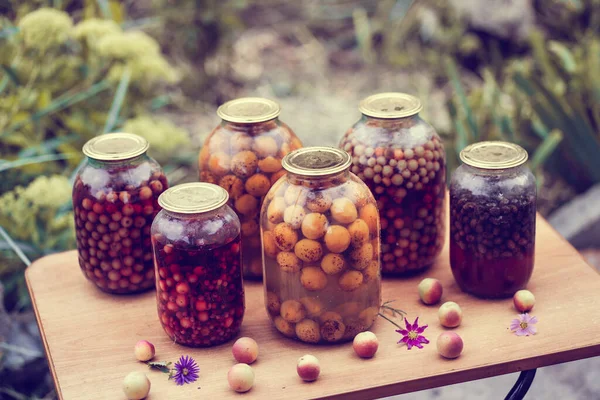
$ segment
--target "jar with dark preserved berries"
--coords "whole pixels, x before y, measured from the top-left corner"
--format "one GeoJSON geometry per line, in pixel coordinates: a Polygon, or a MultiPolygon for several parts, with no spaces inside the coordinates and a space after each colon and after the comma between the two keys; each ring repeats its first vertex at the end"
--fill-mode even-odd
{"type": "Polygon", "coordinates": [[[217,113],[222,119],[221,124],[215,128],[206,140],[199,156],[200,180],[219,185],[227,190],[230,198],[229,203],[239,216],[242,230],[244,276],[250,278],[260,278],[262,274],[262,266],[259,227],[259,218],[261,202],[271,186],[285,173],[281,165],[281,159],[292,150],[299,148],[303,145],[291,129],[278,119],[280,107],[276,102],[261,98],[240,98],[226,103],[218,108],[217,113]]]}
{"type": "Polygon", "coordinates": [[[375,196],[381,217],[382,263],[382,274],[405,275],[421,271],[430,266],[441,251],[444,243],[445,229],[445,190],[446,174],[445,151],[441,140],[432,126],[420,118],[418,114],[422,107],[420,100],[404,93],[382,93],[363,99],[359,108],[363,116],[342,138],[339,147],[349,152],[352,157],[352,172],[366,183],[375,196]]]}
{"type": "Polygon", "coordinates": [[[162,326],[169,337],[178,344],[194,347],[206,347],[221,344],[231,339],[239,332],[245,309],[241,261],[240,221],[235,213],[227,204],[228,194],[222,187],[206,183],[189,183],[172,187],[160,196],[159,203],[163,209],[156,217],[152,225],[152,242],[156,267],[158,313],[162,326]]]}
{"type": "Polygon", "coordinates": [[[519,146],[511,143],[490,141],[473,144],[461,151],[460,156],[463,164],[453,173],[450,186],[450,260],[453,276],[462,290],[480,297],[489,298],[510,297],[517,291],[525,287],[533,272],[536,216],[536,186],[534,176],[526,165],[527,152],[519,146]]]}
{"type": "Polygon", "coordinates": [[[374,198],[365,184],[349,171],[351,160],[349,154],[336,148],[312,147],[294,151],[283,159],[283,167],[289,173],[275,183],[267,195],[261,211],[261,227],[264,263],[264,279],[267,310],[275,326],[283,335],[309,343],[331,343],[352,340],[356,334],[366,330],[373,324],[380,306],[381,286],[379,259],[379,217],[374,198]]]}
{"type": "Polygon", "coordinates": [[[103,291],[122,294],[138,292],[152,288],[154,284],[154,268],[152,257],[150,230],[153,219],[160,209],[157,200],[159,195],[168,187],[167,180],[159,164],[145,153],[149,146],[145,139],[137,135],[126,133],[110,133],[93,138],[84,145],[83,152],[88,158],[78,172],[75,179],[72,197],[75,219],[79,264],[85,276],[103,291]]]}

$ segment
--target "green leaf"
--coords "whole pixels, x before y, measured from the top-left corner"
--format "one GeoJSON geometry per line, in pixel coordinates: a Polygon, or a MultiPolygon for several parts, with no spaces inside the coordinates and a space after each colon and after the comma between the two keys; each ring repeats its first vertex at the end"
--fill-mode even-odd
{"type": "Polygon", "coordinates": [[[15,26],[10,26],[12,27],[3,28],[5,29],[0,30],[0,38],[6,38],[10,37],[15,34],[19,32],[19,28],[15,26]]]}
{"type": "Polygon", "coordinates": [[[466,129],[465,128],[462,120],[459,119],[455,119],[455,128],[457,133],[457,137],[455,147],[456,154],[459,154],[469,143],[467,137],[466,129]]]}
{"type": "Polygon", "coordinates": [[[533,54],[533,56],[542,72],[543,79],[547,82],[558,82],[558,76],[551,62],[546,46],[546,40],[543,33],[537,29],[533,29],[530,34],[529,39],[533,54]]]}
{"type": "Polygon", "coordinates": [[[172,362],[163,362],[165,361],[160,362],[152,361],[148,361],[146,364],[148,365],[150,369],[156,369],[164,373],[165,373],[170,375],[172,362]]]}
{"type": "Polygon", "coordinates": [[[14,84],[18,86],[20,85],[20,81],[16,72],[10,67],[6,65],[0,65],[0,67],[6,74],[14,84]]]}
{"type": "Polygon", "coordinates": [[[527,79],[518,72],[513,78],[518,87],[529,96],[534,110],[544,125],[549,129],[556,129],[564,133],[565,143],[573,157],[573,161],[579,164],[582,171],[586,172],[595,182],[600,182],[600,146],[595,133],[586,116],[579,114],[575,115],[571,106],[561,97],[555,95],[542,84],[534,79],[527,79]]]}
{"type": "Polygon", "coordinates": [[[455,93],[459,100],[465,114],[468,126],[473,136],[473,140],[477,141],[480,136],[479,131],[474,119],[472,110],[469,105],[464,89],[461,83],[456,64],[452,58],[446,57],[444,62],[446,66],[446,70],[452,84],[455,93]]]}
{"type": "Polygon", "coordinates": [[[2,93],[7,86],[10,80],[8,76],[4,76],[0,82],[0,93],[2,93]]]}
{"type": "Polygon", "coordinates": [[[18,153],[19,158],[25,157],[29,157],[39,153],[43,151],[44,152],[49,153],[55,150],[63,144],[78,140],[80,137],[76,134],[69,134],[67,135],[53,138],[45,141],[36,146],[29,147],[22,150],[18,153]]]}
{"type": "Polygon", "coordinates": [[[507,116],[503,116],[501,120],[501,133],[502,131],[504,137],[508,137],[509,141],[514,142],[515,140],[515,131],[512,120],[507,116]]]}
{"type": "Polygon", "coordinates": [[[556,41],[550,41],[548,44],[548,50],[555,54],[559,60],[564,70],[570,74],[573,74],[576,70],[577,65],[575,59],[570,51],[565,45],[560,42],[556,41]]]}
{"type": "Polygon", "coordinates": [[[531,123],[531,126],[533,131],[540,139],[544,140],[549,136],[549,132],[545,125],[538,119],[540,118],[534,118],[531,123]]]}
{"type": "Polygon", "coordinates": [[[128,68],[126,68],[123,73],[120,80],[107,117],[103,131],[103,133],[107,133],[111,131],[114,127],[117,120],[123,104],[128,88],[131,76],[131,70],[128,68]]]}
{"type": "Polygon", "coordinates": [[[39,156],[32,157],[20,158],[16,160],[12,161],[0,160],[0,172],[5,171],[11,169],[33,164],[62,160],[79,157],[79,154],[48,154],[39,156]]]}
{"type": "Polygon", "coordinates": [[[97,3],[101,13],[102,13],[103,18],[108,19],[113,19],[111,8],[109,2],[106,0],[96,0],[97,3]]]}
{"type": "Polygon", "coordinates": [[[161,95],[152,99],[150,104],[150,108],[154,111],[159,109],[171,103],[173,101],[172,100],[171,96],[167,95],[161,95]]]}
{"type": "Polygon", "coordinates": [[[374,61],[375,57],[372,46],[372,33],[367,12],[364,8],[355,8],[352,14],[356,39],[363,58],[366,62],[370,63],[374,61]]]}
{"type": "Polygon", "coordinates": [[[483,72],[484,82],[484,110],[490,110],[492,121],[497,130],[504,140],[513,141],[514,137],[510,124],[507,124],[508,118],[499,114],[498,110],[500,106],[500,97],[501,93],[498,87],[498,85],[493,75],[489,69],[485,69],[483,72]]]}
{"type": "Polygon", "coordinates": [[[14,241],[11,243],[5,240],[0,240],[0,250],[12,250],[15,245],[25,253],[35,254],[39,251],[30,244],[20,241],[14,241]]]}
{"type": "Polygon", "coordinates": [[[533,170],[537,169],[539,166],[543,165],[550,156],[556,149],[563,139],[563,134],[558,130],[553,130],[546,138],[538,147],[535,152],[530,162],[530,165],[533,170]]]}
{"type": "Polygon", "coordinates": [[[596,103],[600,103],[600,78],[597,73],[600,69],[600,39],[594,38],[588,42],[587,56],[584,67],[582,69],[586,82],[589,82],[589,89],[592,94],[593,99],[596,103]]]}
{"type": "Polygon", "coordinates": [[[106,80],[99,82],[82,91],[72,95],[55,99],[49,106],[32,114],[30,117],[15,124],[9,127],[7,130],[0,134],[0,137],[11,133],[30,123],[43,117],[67,108],[73,105],[86,100],[109,88],[110,86],[106,80]]]}
{"type": "Polygon", "coordinates": [[[0,236],[2,236],[6,242],[10,245],[11,248],[17,255],[27,266],[31,265],[31,261],[29,259],[17,245],[13,240],[8,234],[2,226],[0,226],[0,236]]]}

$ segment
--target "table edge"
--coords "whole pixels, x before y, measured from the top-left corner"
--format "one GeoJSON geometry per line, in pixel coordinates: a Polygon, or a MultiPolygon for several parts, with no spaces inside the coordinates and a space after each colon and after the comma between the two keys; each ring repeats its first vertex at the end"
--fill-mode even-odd
{"type": "MultiPolygon", "coordinates": [[[[577,254],[578,257],[590,268],[595,272],[600,275],[600,270],[595,267],[589,263],[587,259],[582,255],[580,251],[571,244],[564,236],[560,234],[558,230],[553,227],[548,221],[547,219],[542,216],[538,212],[536,215],[536,221],[540,221],[544,223],[558,238],[561,241],[577,254]]],[[[535,269],[535,263],[534,266],[535,269]]]]}
{"type": "Polygon", "coordinates": [[[455,384],[468,382],[528,370],[550,366],[567,362],[580,360],[600,356],[600,344],[548,354],[540,356],[488,366],[478,366],[464,370],[452,372],[432,378],[426,377],[408,381],[394,383],[387,385],[367,388],[355,391],[340,393],[333,395],[315,398],[333,400],[369,400],[415,392],[455,384]],[[473,378],[469,375],[475,373],[482,376],[473,378]],[[545,360],[552,358],[550,362],[545,360]],[[521,365],[517,368],[515,364],[521,365]],[[594,353],[589,353],[590,349],[594,353]]]}
{"type": "Polygon", "coordinates": [[[45,356],[48,363],[50,372],[54,385],[57,396],[59,400],[64,400],[61,388],[56,373],[56,368],[54,364],[44,329],[35,299],[35,295],[32,289],[29,276],[31,268],[38,264],[40,260],[56,255],[66,253],[64,252],[53,254],[42,257],[34,261],[31,265],[27,267],[24,274],[27,288],[31,299],[32,306],[38,327],[40,332],[40,336],[44,347],[45,356]]]}

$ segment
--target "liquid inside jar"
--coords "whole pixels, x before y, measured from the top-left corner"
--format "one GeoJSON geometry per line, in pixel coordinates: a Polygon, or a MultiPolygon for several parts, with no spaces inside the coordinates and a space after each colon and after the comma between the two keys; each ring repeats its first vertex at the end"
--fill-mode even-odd
{"type": "MultiPolygon", "coordinates": [[[[515,171],[509,176],[498,173],[479,176],[457,171],[451,184],[450,203],[451,222],[450,233],[450,259],[453,275],[462,290],[480,297],[489,298],[510,297],[517,291],[525,287],[531,276],[534,264],[535,226],[536,210],[535,188],[531,174],[515,171]]],[[[462,165],[461,169],[475,170],[462,165]]]]}
{"type": "Polygon", "coordinates": [[[352,154],[352,170],[369,188],[376,198],[381,219],[382,261],[382,273],[392,275],[405,275],[418,272],[431,265],[443,247],[445,231],[445,176],[446,172],[445,153],[442,142],[432,127],[416,116],[409,118],[390,120],[363,117],[342,139],[339,147],[352,154]]]}
{"type": "Polygon", "coordinates": [[[229,204],[236,212],[240,218],[242,231],[244,276],[248,278],[260,278],[262,274],[262,264],[259,222],[260,209],[263,198],[271,187],[285,172],[282,168],[281,159],[292,150],[299,148],[303,145],[289,127],[278,120],[273,120],[260,123],[244,124],[224,122],[214,130],[207,139],[199,156],[200,181],[217,184],[229,192],[229,204]]]}
{"type": "Polygon", "coordinates": [[[72,197],[74,210],[79,264],[84,275],[101,289],[107,292],[120,294],[140,292],[152,288],[155,283],[150,234],[151,224],[160,207],[157,202],[158,197],[168,186],[166,178],[155,161],[145,156],[136,160],[127,160],[123,162],[100,162],[91,160],[84,166],[76,177],[72,197]]]}
{"type": "Polygon", "coordinates": [[[215,217],[209,220],[192,222],[173,218],[168,215],[157,216],[152,240],[157,271],[157,303],[159,318],[166,333],[175,343],[193,347],[206,347],[221,344],[233,338],[239,331],[245,310],[241,260],[241,238],[239,232],[239,221],[236,230],[229,218],[215,217]]]}
{"type": "Polygon", "coordinates": [[[292,176],[280,181],[267,196],[262,213],[262,229],[265,266],[266,306],[276,329],[285,336],[309,343],[331,343],[352,340],[356,334],[366,330],[372,325],[378,313],[381,300],[379,256],[379,233],[378,214],[374,199],[364,184],[355,176],[347,172],[340,176],[328,179],[319,178],[297,180],[292,176]]]}

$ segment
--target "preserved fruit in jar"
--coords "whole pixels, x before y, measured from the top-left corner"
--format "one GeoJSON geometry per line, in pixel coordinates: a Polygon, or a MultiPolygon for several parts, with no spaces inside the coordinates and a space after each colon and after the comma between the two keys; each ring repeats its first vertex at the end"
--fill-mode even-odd
{"type": "Polygon", "coordinates": [[[224,103],[216,112],[222,119],[221,124],[215,128],[206,140],[199,156],[200,180],[220,185],[228,191],[230,205],[237,213],[241,221],[242,240],[244,251],[243,256],[244,276],[250,278],[260,278],[262,274],[262,265],[259,226],[259,214],[262,200],[271,187],[284,173],[281,164],[282,158],[291,151],[303,145],[289,127],[278,119],[280,108],[276,102],[260,98],[241,98],[224,103]]]}
{"type": "Polygon", "coordinates": [[[431,265],[443,248],[445,231],[445,190],[446,174],[445,151],[441,140],[433,127],[419,117],[418,113],[422,108],[420,101],[415,97],[401,93],[382,93],[363,99],[359,108],[363,116],[342,138],[339,147],[350,153],[352,160],[351,171],[366,183],[375,196],[381,216],[381,261],[383,274],[404,275],[421,271],[431,265]]]}
{"type": "Polygon", "coordinates": [[[163,209],[156,217],[152,225],[152,242],[156,267],[156,290],[159,319],[167,335],[176,343],[192,347],[206,347],[221,344],[233,338],[239,331],[245,310],[244,293],[242,277],[240,223],[236,214],[227,204],[228,194],[222,187],[206,183],[190,183],[175,186],[164,192],[158,199],[163,209]]]}
{"type": "Polygon", "coordinates": [[[93,138],[84,145],[83,152],[88,158],[76,175],[72,197],[75,220],[79,265],[87,278],[103,291],[121,294],[140,292],[152,288],[155,283],[150,234],[150,228],[154,217],[160,209],[157,200],[159,196],[168,186],[167,180],[159,164],[147,155],[148,143],[143,137],[127,133],[110,133],[93,138]]]}
{"type": "Polygon", "coordinates": [[[509,297],[527,285],[533,270],[534,260],[536,209],[536,188],[534,176],[524,164],[527,159],[527,152],[518,145],[502,142],[480,142],[467,147],[459,154],[463,164],[453,173],[450,186],[450,260],[453,276],[462,290],[480,297],[492,298],[509,297]]]}
{"type": "Polygon", "coordinates": [[[275,183],[265,198],[261,213],[261,227],[265,276],[264,280],[267,310],[276,328],[285,336],[311,343],[329,343],[351,340],[357,334],[368,329],[374,322],[380,308],[379,218],[375,200],[366,185],[349,171],[351,160],[347,153],[338,149],[325,147],[311,147],[294,151],[283,159],[283,167],[288,173],[275,183]]]}

